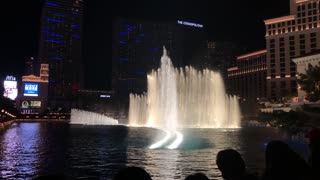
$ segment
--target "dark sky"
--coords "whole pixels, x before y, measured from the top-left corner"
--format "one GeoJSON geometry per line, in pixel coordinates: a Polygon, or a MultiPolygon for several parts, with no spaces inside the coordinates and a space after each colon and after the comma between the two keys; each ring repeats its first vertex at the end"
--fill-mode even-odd
{"type": "MultiPolygon", "coordinates": [[[[146,0],[125,0],[117,1],[95,0],[87,0],[84,22],[85,22],[84,33],[84,56],[86,83],[87,88],[100,89],[109,88],[111,65],[111,29],[112,19],[117,16],[146,18],[147,19],[162,19],[175,20],[179,19],[202,23],[207,27],[209,34],[211,40],[225,40],[232,41],[241,46],[247,47],[249,51],[262,49],[265,45],[264,38],[264,27],[263,20],[289,14],[289,0],[234,0],[230,1],[218,0],[146,0]],[[98,84],[90,80],[99,77],[103,80],[105,78],[107,80],[98,84]],[[104,74],[93,74],[97,68],[104,69],[104,74]]],[[[41,0],[21,0],[11,1],[7,0],[1,4],[0,18],[1,22],[0,35],[0,58],[1,62],[0,69],[0,76],[7,74],[20,75],[24,73],[24,58],[30,56],[37,56],[38,46],[37,47],[40,28],[41,0]]]]}

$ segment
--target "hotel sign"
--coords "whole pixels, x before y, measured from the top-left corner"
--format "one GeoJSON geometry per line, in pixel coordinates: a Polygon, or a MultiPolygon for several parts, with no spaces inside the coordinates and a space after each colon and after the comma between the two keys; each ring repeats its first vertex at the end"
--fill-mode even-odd
{"type": "Polygon", "coordinates": [[[203,26],[204,25],[195,23],[184,21],[182,21],[178,20],[177,23],[183,25],[196,27],[203,28],[203,26]]]}
{"type": "Polygon", "coordinates": [[[30,82],[25,82],[24,85],[24,96],[38,96],[38,91],[39,85],[38,83],[30,82]]]}
{"type": "Polygon", "coordinates": [[[29,101],[25,100],[27,101],[22,101],[21,104],[21,108],[25,109],[32,108],[41,108],[41,101],[29,101]]]}
{"type": "Polygon", "coordinates": [[[6,76],[5,82],[6,81],[16,81],[16,78],[13,76],[6,76]]]}

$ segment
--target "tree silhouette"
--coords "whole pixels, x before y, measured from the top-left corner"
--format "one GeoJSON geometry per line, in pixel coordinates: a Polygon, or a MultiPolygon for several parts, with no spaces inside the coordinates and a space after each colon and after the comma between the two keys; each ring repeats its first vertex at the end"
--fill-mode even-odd
{"type": "Polygon", "coordinates": [[[297,80],[302,90],[306,92],[307,94],[306,99],[313,102],[320,100],[320,63],[319,61],[319,65],[313,66],[310,64],[309,64],[305,74],[299,73],[300,78],[297,80]]]}

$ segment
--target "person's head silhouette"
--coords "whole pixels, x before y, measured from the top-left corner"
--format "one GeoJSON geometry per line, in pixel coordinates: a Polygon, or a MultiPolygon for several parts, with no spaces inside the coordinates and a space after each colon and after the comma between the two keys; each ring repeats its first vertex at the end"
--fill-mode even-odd
{"type": "Polygon", "coordinates": [[[310,168],[304,160],[285,143],[281,141],[277,140],[268,143],[266,150],[266,175],[264,175],[270,179],[300,179],[306,176],[309,172],[310,168]]]}
{"type": "Polygon", "coordinates": [[[239,177],[243,176],[245,172],[245,165],[244,161],[241,156],[236,150],[231,149],[227,149],[219,152],[216,159],[216,163],[218,167],[222,174],[222,177],[227,180],[239,179],[239,177]]]}

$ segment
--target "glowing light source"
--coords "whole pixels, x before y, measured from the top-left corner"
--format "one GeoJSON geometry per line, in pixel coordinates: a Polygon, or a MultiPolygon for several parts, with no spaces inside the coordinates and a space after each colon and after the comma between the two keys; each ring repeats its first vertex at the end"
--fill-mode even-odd
{"type": "Polygon", "coordinates": [[[285,16],[277,18],[270,19],[263,21],[265,22],[265,26],[266,25],[277,23],[286,21],[295,20],[295,15],[288,15],[290,16],[285,16]]]}
{"type": "Polygon", "coordinates": [[[55,40],[51,39],[48,39],[44,41],[50,43],[62,44],[62,41],[55,40]]]}
{"type": "Polygon", "coordinates": [[[58,6],[57,3],[51,2],[50,2],[45,3],[49,6],[58,6]]]}
{"type": "Polygon", "coordinates": [[[265,50],[262,50],[250,53],[243,55],[237,57],[237,60],[243,59],[251,57],[262,54],[267,53],[267,50],[263,49],[265,50]]]}
{"type": "Polygon", "coordinates": [[[181,144],[183,140],[183,136],[182,133],[181,133],[177,131],[176,132],[176,139],[173,141],[175,142],[173,142],[168,146],[166,147],[169,149],[175,149],[181,144]]]}
{"type": "Polygon", "coordinates": [[[160,147],[164,145],[171,137],[171,133],[169,131],[163,130],[166,134],[166,136],[162,139],[156,143],[151,145],[149,148],[150,149],[155,149],[160,147]]]}
{"type": "Polygon", "coordinates": [[[63,21],[55,19],[47,17],[47,21],[50,22],[61,23],[63,21]]]}

